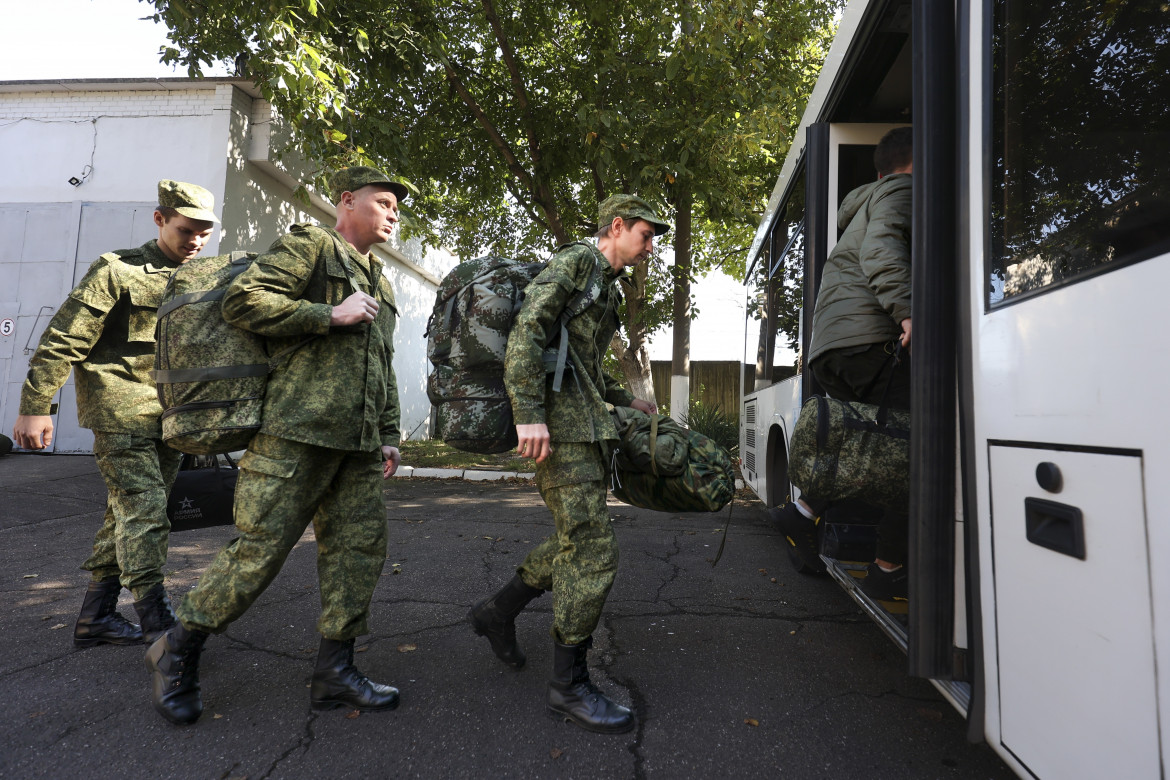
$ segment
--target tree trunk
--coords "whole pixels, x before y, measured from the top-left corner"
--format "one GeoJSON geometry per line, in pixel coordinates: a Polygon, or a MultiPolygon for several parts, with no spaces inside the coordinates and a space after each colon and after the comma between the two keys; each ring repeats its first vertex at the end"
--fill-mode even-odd
{"type": "Polygon", "coordinates": [[[650,361],[644,346],[636,350],[627,346],[616,333],[610,345],[618,359],[627,387],[635,397],[651,403],[656,404],[650,361]]]}
{"type": "Polygon", "coordinates": [[[622,341],[620,331],[615,334],[611,343],[611,348],[618,360],[628,388],[635,397],[654,404],[657,403],[652,377],[650,360],[646,349],[647,335],[645,327],[641,322],[641,312],[645,304],[642,294],[645,288],[649,270],[646,263],[641,263],[633,269],[632,278],[634,290],[625,289],[625,329],[628,335],[628,344],[622,341]]]}
{"type": "Polygon", "coordinates": [[[691,315],[690,282],[692,263],[692,197],[689,187],[684,187],[677,198],[674,244],[675,263],[672,272],[674,278],[673,291],[673,341],[670,394],[671,417],[678,422],[684,421],[689,413],[690,388],[689,384],[690,364],[689,352],[691,315]]]}

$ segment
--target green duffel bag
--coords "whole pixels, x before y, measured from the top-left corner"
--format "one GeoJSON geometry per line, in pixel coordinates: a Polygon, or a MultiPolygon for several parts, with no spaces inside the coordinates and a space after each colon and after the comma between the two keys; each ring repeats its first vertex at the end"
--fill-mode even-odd
{"type": "Polygon", "coordinates": [[[805,401],[793,432],[789,449],[789,478],[801,491],[806,500],[827,505],[847,499],[856,499],[903,513],[908,511],[910,439],[910,412],[861,403],[849,403],[822,396],[815,396],[805,401]]]}
{"type": "Polygon", "coordinates": [[[617,407],[613,413],[621,441],[613,448],[611,462],[611,492],[619,500],[641,508],[672,512],[715,512],[723,508],[734,496],[735,483],[734,468],[729,453],[703,434],[686,429],[667,416],[646,414],[633,408],[617,407]]]}

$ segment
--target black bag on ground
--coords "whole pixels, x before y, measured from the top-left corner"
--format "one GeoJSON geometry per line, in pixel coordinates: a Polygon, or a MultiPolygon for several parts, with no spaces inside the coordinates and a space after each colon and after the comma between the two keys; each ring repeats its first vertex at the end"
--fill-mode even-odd
{"type": "Polygon", "coordinates": [[[232,524],[234,495],[239,469],[229,455],[223,454],[218,456],[184,456],[174,485],[168,498],[167,511],[172,533],[209,527],[232,524]],[[227,464],[219,463],[221,456],[227,464]]]}

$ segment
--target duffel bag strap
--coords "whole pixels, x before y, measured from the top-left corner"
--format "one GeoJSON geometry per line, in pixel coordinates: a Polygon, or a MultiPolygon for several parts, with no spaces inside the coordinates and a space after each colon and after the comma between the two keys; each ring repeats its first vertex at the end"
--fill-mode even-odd
{"type": "Polygon", "coordinates": [[[651,413],[650,448],[650,460],[652,473],[655,477],[659,476],[658,472],[656,455],[657,451],[656,444],[658,432],[659,416],[655,413],[651,413]]]}
{"type": "Polygon", "coordinates": [[[862,393],[862,398],[866,397],[875,385],[882,373],[888,369],[888,376],[882,396],[878,404],[879,408],[875,418],[875,422],[879,428],[884,428],[887,423],[890,409],[888,399],[896,368],[901,360],[902,347],[900,338],[894,338],[893,347],[889,358],[862,393]]]}
{"type": "MultiPolygon", "coordinates": [[[[728,506],[728,516],[723,531],[722,540],[715,556],[712,562],[712,568],[718,563],[723,553],[727,538],[729,528],[731,520],[735,497],[734,492],[728,506]]],[[[734,491],[734,482],[733,489],[734,491]]]]}

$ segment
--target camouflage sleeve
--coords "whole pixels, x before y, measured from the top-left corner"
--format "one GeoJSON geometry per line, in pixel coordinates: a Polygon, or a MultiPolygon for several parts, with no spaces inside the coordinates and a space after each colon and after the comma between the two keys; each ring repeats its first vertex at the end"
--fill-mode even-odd
{"type": "Polygon", "coordinates": [[[49,415],[53,397],[66,381],[73,366],[85,360],[103,332],[106,316],[118,300],[120,293],[115,272],[105,258],[99,258],[58,309],[43,333],[36,351],[30,361],[27,376],[22,389],[18,414],[24,415],[49,415]]]}
{"type": "MultiPolygon", "coordinates": [[[[222,308],[224,319],[232,325],[269,337],[282,337],[329,333],[332,306],[324,303],[313,303],[300,297],[306,288],[322,251],[311,234],[303,230],[296,230],[280,238],[230,284],[223,300],[222,308]]],[[[326,251],[333,252],[331,243],[326,251]]]]}
{"type": "Polygon", "coordinates": [[[629,407],[636,397],[628,390],[615,378],[607,373],[602,376],[605,383],[605,389],[604,400],[609,403],[615,406],[629,407]]]}
{"type": "Polygon", "coordinates": [[[395,372],[391,363],[388,369],[388,383],[386,404],[379,420],[379,427],[382,446],[399,446],[401,442],[400,413],[400,405],[395,372]]]}
{"type": "Polygon", "coordinates": [[[577,289],[586,283],[593,264],[592,256],[571,248],[554,256],[547,267],[526,288],[524,301],[510,333],[505,358],[505,384],[512,404],[514,424],[546,423],[544,404],[546,377],[542,354],[562,312],[577,289]]]}

